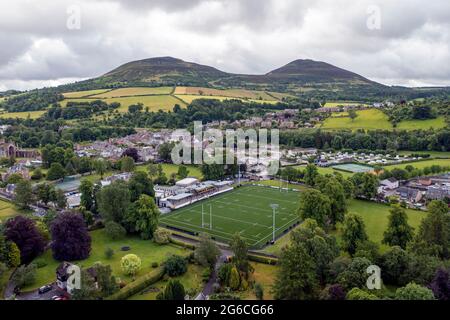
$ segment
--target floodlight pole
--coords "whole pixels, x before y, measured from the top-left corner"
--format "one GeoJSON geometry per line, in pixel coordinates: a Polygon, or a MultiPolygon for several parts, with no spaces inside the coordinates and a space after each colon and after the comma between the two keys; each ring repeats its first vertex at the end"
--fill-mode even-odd
{"type": "Polygon", "coordinates": [[[273,242],[275,242],[275,217],[276,209],[278,208],[278,204],[272,204],[270,205],[273,211],[273,242]]]}
{"type": "Polygon", "coordinates": [[[212,206],[210,203],[210,230],[212,230],[212,206]]]}

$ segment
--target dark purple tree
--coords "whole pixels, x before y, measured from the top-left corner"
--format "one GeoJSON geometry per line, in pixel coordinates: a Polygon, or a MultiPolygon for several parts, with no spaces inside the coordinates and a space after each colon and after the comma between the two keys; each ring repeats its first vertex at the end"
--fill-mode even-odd
{"type": "Polygon", "coordinates": [[[334,284],[330,286],[328,292],[328,300],[345,300],[346,294],[342,286],[338,284],[334,284]]]}
{"type": "Polygon", "coordinates": [[[14,242],[18,247],[20,251],[22,264],[31,262],[35,258],[39,255],[43,253],[45,248],[46,243],[44,237],[38,230],[35,223],[32,219],[22,216],[18,216],[12,219],[11,219],[6,222],[6,226],[5,235],[8,240],[14,242]]]}
{"type": "Polygon", "coordinates": [[[440,300],[449,301],[450,299],[450,281],[449,270],[446,270],[442,268],[441,268],[437,270],[437,271],[434,278],[430,284],[429,287],[433,292],[435,298],[440,300]]]}
{"type": "Polygon", "coordinates": [[[88,258],[91,250],[91,238],[82,215],[77,212],[66,211],[58,215],[52,224],[51,228],[53,257],[57,260],[62,261],[82,260],[88,258]]]}
{"type": "Polygon", "coordinates": [[[135,162],[138,162],[139,160],[138,150],[134,148],[128,148],[122,153],[122,157],[126,157],[127,156],[133,158],[135,162]]]}

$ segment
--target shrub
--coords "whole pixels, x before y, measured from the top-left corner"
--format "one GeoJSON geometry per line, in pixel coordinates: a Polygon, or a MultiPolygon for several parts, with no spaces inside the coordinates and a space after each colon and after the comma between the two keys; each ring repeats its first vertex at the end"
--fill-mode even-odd
{"type": "Polygon", "coordinates": [[[221,265],[218,271],[218,275],[217,276],[220,282],[223,286],[229,286],[230,275],[231,273],[232,265],[227,263],[228,264],[225,264],[221,265]]]}
{"type": "Polygon", "coordinates": [[[157,296],[158,300],[184,300],[185,296],[185,291],[184,287],[179,280],[170,279],[164,289],[163,293],[157,296]]]}
{"type": "Polygon", "coordinates": [[[257,299],[259,300],[263,300],[264,295],[264,291],[263,287],[260,283],[256,283],[254,286],[254,293],[257,299]]]}
{"type": "Polygon", "coordinates": [[[35,264],[30,264],[28,265],[23,265],[19,267],[13,275],[11,280],[15,285],[17,287],[21,288],[25,286],[31,285],[35,282],[36,278],[36,270],[37,268],[35,264]]]}
{"type": "Polygon", "coordinates": [[[157,268],[159,265],[159,263],[157,262],[153,262],[151,265],[152,268],[157,268]]]}
{"type": "Polygon", "coordinates": [[[434,294],[433,293],[431,289],[416,284],[412,282],[403,287],[396,290],[395,298],[398,300],[435,300],[434,294]]]}
{"type": "Polygon", "coordinates": [[[232,267],[230,274],[229,285],[232,290],[238,290],[240,286],[240,277],[236,267],[232,267]]]}
{"type": "Polygon", "coordinates": [[[105,223],[105,232],[108,237],[112,240],[117,240],[122,239],[126,236],[126,231],[124,227],[123,227],[118,223],[113,221],[109,221],[105,223]]]}
{"type": "Polygon", "coordinates": [[[170,233],[169,231],[164,229],[158,228],[154,233],[153,238],[155,243],[160,244],[168,244],[170,241],[170,233]]]}
{"type": "Polygon", "coordinates": [[[173,277],[178,276],[184,274],[187,270],[187,262],[183,257],[175,255],[173,255],[166,260],[165,265],[165,271],[169,276],[173,277]]]}
{"type": "Polygon", "coordinates": [[[141,260],[137,255],[133,254],[129,254],[122,257],[121,262],[121,266],[122,270],[125,274],[133,276],[140,270],[141,266],[141,260]]]}
{"type": "Polygon", "coordinates": [[[109,247],[105,249],[105,256],[108,260],[112,259],[112,258],[114,254],[114,250],[111,248],[109,247]]]}
{"type": "Polygon", "coordinates": [[[378,300],[378,297],[363,290],[358,288],[352,288],[348,293],[346,297],[349,300],[378,300]]]}

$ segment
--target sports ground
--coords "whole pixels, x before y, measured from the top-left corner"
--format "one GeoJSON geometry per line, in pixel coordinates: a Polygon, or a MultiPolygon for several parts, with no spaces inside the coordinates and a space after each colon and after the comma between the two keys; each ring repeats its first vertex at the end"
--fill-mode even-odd
{"type": "Polygon", "coordinates": [[[161,217],[159,222],[163,225],[196,234],[204,232],[208,234],[216,240],[222,242],[230,242],[234,234],[239,233],[251,248],[261,248],[273,239],[273,216],[271,204],[278,204],[275,216],[275,237],[280,236],[298,222],[299,218],[296,212],[299,195],[297,191],[280,190],[272,187],[244,186],[223,194],[204,200],[174,211],[161,217]],[[202,225],[202,206],[203,208],[203,228],[202,225]]]}

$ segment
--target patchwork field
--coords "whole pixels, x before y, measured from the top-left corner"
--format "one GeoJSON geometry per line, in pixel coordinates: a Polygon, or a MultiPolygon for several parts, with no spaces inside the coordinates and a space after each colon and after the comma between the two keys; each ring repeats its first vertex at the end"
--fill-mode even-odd
{"type": "Polygon", "coordinates": [[[122,88],[109,91],[91,96],[91,98],[102,98],[100,99],[106,98],[127,97],[131,96],[154,95],[164,95],[169,94],[173,91],[173,87],[156,87],[152,88],[138,87],[133,87],[129,88],[122,88]]]}
{"type": "MultiPolygon", "coordinates": [[[[182,100],[186,103],[189,104],[193,101],[197,99],[211,99],[223,101],[225,100],[236,99],[242,100],[243,99],[238,97],[220,96],[215,96],[195,95],[174,95],[178,98],[182,100]]],[[[242,101],[246,101],[260,103],[276,104],[278,101],[274,100],[262,100],[250,99],[246,99],[242,101]]]]}
{"type": "Polygon", "coordinates": [[[263,91],[256,91],[240,89],[229,89],[223,90],[210,88],[198,87],[176,87],[174,94],[179,95],[198,95],[207,97],[210,96],[214,96],[234,98],[238,98],[260,100],[276,100],[273,95],[271,95],[263,91]]]}
{"type": "Polygon", "coordinates": [[[66,98],[79,98],[88,97],[92,95],[96,95],[102,93],[107,92],[110,90],[108,89],[97,89],[99,90],[94,90],[80,91],[63,93],[63,96],[66,98]]]}
{"type": "Polygon", "coordinates": [[[281,192],[277,189],[265,187],[246,186],[174,211],[160,218],[160,224],[191,232],[197,233],[206,232],[219,241],[229,242],[235,233],[239,233],[251,248],[260,248],[272,239],[273,219],[271,204],[279,204],[276,214],[276,236],[280,235],[299,220],[295,212],[297,207],[299,193],[295,191],[285,191],[281,192]],[[202,205],[204,212],[204,225],[202,228],[202,205]],[[210,207],[212,211],[212,225],[210,228],[210,207]]]}
{"type": "Polygon", "coordinates": [[[325,107],[329,108],[334,107],[349,105],[364,105],[366,106],[368,104],[357,102],[346,102],[343,101],[339,102],[326,102],[324,106],[325,107]]]}

